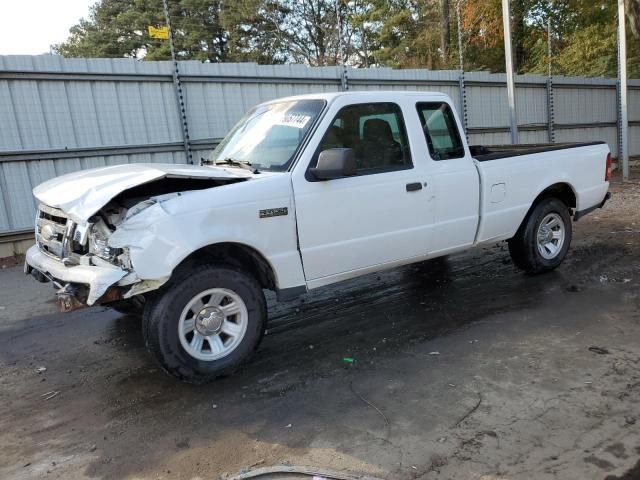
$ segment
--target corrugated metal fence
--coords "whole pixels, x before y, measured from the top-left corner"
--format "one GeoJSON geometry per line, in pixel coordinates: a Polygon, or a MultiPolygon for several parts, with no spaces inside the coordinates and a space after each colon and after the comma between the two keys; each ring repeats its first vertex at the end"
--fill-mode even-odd
{"type": "MultiPolygon", "coordinates": [[[[172,79],[171,62],[146,62],[127,59],[64,59],[57,56],[0,56],[0,235],[32,229],[35,206],[31,193],[34,186],[50,178],[79,169],[133,162],[186,162],[181,124],[184,116],[189,128],[189,141],[195,162],[208,153],[244,113],[256,103],[294,94],[363,89],[434,90],[449,93],[464,116],[470,142],[489,144],[509,143],[509,127],[505,75],[480,72],[465,73],[463,83],[458,71],[367,69],[343,69],[339,67],[308,67],[300,65],[259,66],[255,64],[205,64],[193,61],[180,62],[180,74],[184,91],[185,111],[180,111],[172,79]]],[[[517,109],[521,143],[606,140],[615,153],[617,147],[616,80],[554,77],[552,85],[543,76],[519,76],[517,80],[517,109]]],[[[640,111],[640,81],[631,81],[629,95],[630,155],[640,155],[640,111]]]]}

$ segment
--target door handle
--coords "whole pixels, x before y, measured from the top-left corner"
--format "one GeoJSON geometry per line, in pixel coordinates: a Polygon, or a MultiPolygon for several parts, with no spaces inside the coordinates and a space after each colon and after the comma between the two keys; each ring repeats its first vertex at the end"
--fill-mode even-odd
{"type": "Polygon", "coordinates": [[[422,189],[422,183],[420,182],[416,182],[414,183],[410,183],[406,184],[406,191],[408,192],[417,191],[422,189]]]}

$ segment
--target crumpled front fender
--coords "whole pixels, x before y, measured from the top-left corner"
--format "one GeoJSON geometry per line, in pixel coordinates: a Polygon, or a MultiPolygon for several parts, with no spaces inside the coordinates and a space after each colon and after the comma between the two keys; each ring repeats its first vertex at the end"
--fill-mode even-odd
{"type": "MultiPolygon", "coordinates": [[[[113,248],[128,248],[130,262],[133,270],[140,279],[147,280],[154,280],[166,278],[171,273],[175,261],[171,257],[171,252],[176,250],[175,245],[169,242],[167,235],[158,232],[159,226],[175,219],[163,207],[160,201],[121,223],[109,238],[109,246],[113,248]]],[[[177,223],[174,228],[180,228],[177,223]]]]}

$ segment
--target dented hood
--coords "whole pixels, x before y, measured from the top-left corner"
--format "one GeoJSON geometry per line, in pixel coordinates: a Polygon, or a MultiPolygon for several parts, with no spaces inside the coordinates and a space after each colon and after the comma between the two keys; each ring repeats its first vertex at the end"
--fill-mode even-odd
{"type": "Polygon", "coordinates": [[[165,177],[174,178],[248,179],[256,176],[251,171],[238,168],[227,168],[208,166],[180,165],[175,164],[128,164],[85,170],[64,175],[45,182],[37,186],[33,191],[35,197],[44,204],[61,209],[76,221],[85,221],[120,193],[133,187],[157,180],[165,177]]]}

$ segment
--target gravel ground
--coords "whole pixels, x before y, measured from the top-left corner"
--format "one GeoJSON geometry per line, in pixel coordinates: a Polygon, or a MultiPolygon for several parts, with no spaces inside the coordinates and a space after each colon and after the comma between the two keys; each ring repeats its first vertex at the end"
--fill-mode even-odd
{"type": "Polygon", "coordinates": [[[270,305],[269,331],[255,357],[235,375],[204,386],[183,385],[162,373],[144,349],[138,320],[98,307],[63,315],[56,312],[50,287],[37,284],[15,267],[0,270],[0,479],[51,479],[115,478],[120,479],[228,478],[244,470],[279,465],[305,465],[390,479],[640,479],[640,296],[640,183],[613,184],[614,198],[604,207],[574,225],[574,241],[568,258],[557,271],[541,276],[525,276],[512,266],[504,243],[436,261],[371,275],[308,294],[294,302],[270,305]]]}

